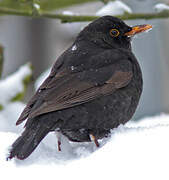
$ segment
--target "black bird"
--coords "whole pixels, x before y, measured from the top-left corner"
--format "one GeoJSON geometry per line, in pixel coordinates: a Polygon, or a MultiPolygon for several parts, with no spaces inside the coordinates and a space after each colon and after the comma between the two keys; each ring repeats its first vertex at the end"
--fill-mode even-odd
{"type": "MultiPolygon", "coordinates": [[[[120,19],[110,16],[104,16],[92,22],[80,32],[72,46],[69,48],[58,58],[53,67],[50,74],[39,88],[34,96],[30,100],[16,123],[18,125],[27,119],[24,132],[12,145],[8,159],[15,157],[19,159],[25,159],[31,154],[45,136],[52,131],[57,131],[68,137],[69,141],[82,142],[94,141],[96,146],[100,146],[97,140],[107,136],[110,132],[110,130],[130,120],[134,113],[138,104],[142,90],[142,74],[138,63],[131,49],[131,37],[137,34],[153,27],[150,25],[142,25],[131,27],[127,25],[120,19]]],[[[61,142],[58,140],[58,149],[61,150],[61,142]]]]}

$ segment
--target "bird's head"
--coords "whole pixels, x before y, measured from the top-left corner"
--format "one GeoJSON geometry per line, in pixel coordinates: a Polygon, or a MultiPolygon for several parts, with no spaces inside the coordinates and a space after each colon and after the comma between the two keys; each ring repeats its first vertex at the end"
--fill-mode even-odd
{"type": "Polygon", "coordinates": [[[93,42],[98,45],[107,48],[105,47],[114,48],[128,48],[132,47],[130,45],[131,37],[132,37],[136,34],[143,32],[152,28],[152,26],[150,25],[140,25],[132,27],[131,27],[126,24],[121,20],[118,18],[111,16],[104,16],[94,21],[84,28],[84,30],[79,34],[79,38],[86,39],[93,42]]]}

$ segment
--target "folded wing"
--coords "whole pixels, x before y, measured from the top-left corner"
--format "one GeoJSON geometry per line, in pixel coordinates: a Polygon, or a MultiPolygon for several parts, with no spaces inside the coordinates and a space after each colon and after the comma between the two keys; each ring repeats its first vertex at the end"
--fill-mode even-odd
{"type": "Polygon", "coordinates": [[[99,68],[94,68],[84,69],[80,66],[74,67],[72,70],[71,67],[66,67],[59,71],[53,76],[49,76],[42,85],[27,105],[17,122],[17,125],[24,121],[27,118],[33,118],[39,115],[50,112],[64,109],[76,106],[90,101],[97,98],[111,94],[118,89],[127,86],[131,80],[133,75],[132,70],[132,66],[129,60],[122,60],[123,63],[117,62],[113,64],[109,64],[104,66],[100,66],[99,68]]]}

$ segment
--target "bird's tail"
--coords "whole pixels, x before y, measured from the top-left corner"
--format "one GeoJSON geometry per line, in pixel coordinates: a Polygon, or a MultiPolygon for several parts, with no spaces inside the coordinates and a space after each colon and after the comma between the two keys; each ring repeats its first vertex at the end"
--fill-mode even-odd
{"type": "Polygon", "coordinates": [[[51,126],[45,126],[47,125],[43,122],[38,122],[36,119],[28,128],[27,126],[25,130],[22,134],[12,145],[12,147],[9,153],[10,153],[7,159],[13,159],[11,158],[16,157],[21,160],[22,160],[28,157],[35,149],[44,137],[50,132],[51,128],[51,126]]]}

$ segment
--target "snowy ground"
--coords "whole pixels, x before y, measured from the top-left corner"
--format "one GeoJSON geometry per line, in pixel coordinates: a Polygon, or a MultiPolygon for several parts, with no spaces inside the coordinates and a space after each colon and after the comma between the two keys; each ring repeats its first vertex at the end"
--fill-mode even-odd
{"type": "Polygon", "coordinates": [[[91,143],[69,143],[67,139],[63,137],[62,152],[57,152],[56,138],[54,134],[49,134],[30,157],[24,161],[16,160],[6,161],[6,157],[9,147],[13,141],[17,138],[18,134],[12,132],[3,131],[1,128],[0,137],[1,146],[0,151],[0,165],[1,175],[7,179],[11,178],[24,179],[36,178],[45,179],[49,178],[56,179],[109,179],[128,179],[132,180],[155,179],[162,179],[164,180],[169,178],[169,173],[168,169],[169,161],[169,147],[168,143],[169,131],[169,116],[163,114],[158,116],[140,120],[138,123],[131,122],[112,131],[111,137],[103,140],[102,145],[107,141],[108,141],[105,145],[98,149],[91,143]]]}

